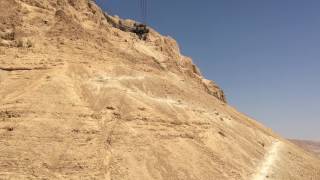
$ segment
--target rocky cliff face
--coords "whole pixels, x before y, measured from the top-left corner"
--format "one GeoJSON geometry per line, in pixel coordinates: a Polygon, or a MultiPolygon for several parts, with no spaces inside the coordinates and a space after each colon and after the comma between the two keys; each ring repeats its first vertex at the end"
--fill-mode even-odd
{"type": "MultiPolygon", "coordinates": [[[[61,0],[44,1],[26,0],[20,3],[11,0],[2,2],[3,9],[10,9],[10,11],[6,10],[2,12],[3,15],[0,19],[1,24],[0,29],[0,45],[10,47],[20,47],[43,46],[47,40],[66,38],[71,41],[78,40],[95,42],[103,47],[104,43],[110,35],[114,34],[120,36],[118,29],[111,29],[112,23],[110,23],[110,18],[115,23],[123,22],[129,26],[133,26],[133,21],[127,20],[122,20],[118,18],[110,16],[105,13],[92,1],[82,0],[78,1],[72,0],[67,1],[61,0]],[[23,22],[21,17],[25,17],[23,22]]],[[[152,31],[148,41],[153,46],[152,53],[154,54],[149,54],[159,66],[165,70],[177,73],[182,73],[187,74],[191,77],[198,80],[199,82],[208,93],[216,97],[222,101],[226,102],[223,91],[211,81],[204,79],[201,75],[197,67],[193,64],[191,59],[181,55],[176,41],[169,37],[164,37],[154,31],[152,31]],[[156,56],[161,54],[161,58],[156,56]]],[[[124,35],[121,31],[122,36],[134,36],[133,33],[124,35]]]]}
{"type": "Polygon", "coordinates": [[[129,25],[135,22],[110,16],[102,11],[93,1],[81,0],[0,0],[0,149],[0,179],[182,179],[204,179],[255,179],[267,169],[269,179],[319,179],[320,160],[282,139],[252,119],[238,112],[227,104],[223,91],[213,82],[205,79],[190,58],[181,55],[177,43],[172,38],[163,36],[152,29],[147,41],[141,41],[136,34],[115,28],[115,24],[120,22],[129,25]],[[270,166],[264,162],[271,150],[277,152],[275,163],[270,166]]]}

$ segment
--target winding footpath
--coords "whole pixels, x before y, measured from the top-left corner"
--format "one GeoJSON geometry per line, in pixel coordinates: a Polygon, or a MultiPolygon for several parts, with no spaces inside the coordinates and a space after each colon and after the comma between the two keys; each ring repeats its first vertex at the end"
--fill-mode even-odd
{"type": "Polygon", "coordinates": [[[264,180],[269,179],[268,177],[272,172],[272,167],[274,163],[278,158],[278,153],[281,148],[282,144],[280,141],[275,141],[270,148],[264,159],[264,160],[260,166],[258,167],[257,172],[253,177],[252,180],[264,180]]]}

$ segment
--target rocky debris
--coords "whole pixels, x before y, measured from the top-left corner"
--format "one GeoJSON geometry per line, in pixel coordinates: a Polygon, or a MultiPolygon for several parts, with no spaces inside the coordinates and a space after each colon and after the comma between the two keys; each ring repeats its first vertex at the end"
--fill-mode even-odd
{"type": "Polygon", "coordinates": [[[223,102],[227,103],[227,99],[226,98],[223,90],[212,81],[211,80],[203,79],[202,80],[202,81],[206,89],[209,94],[216,97],[223,102]]]}
{"type": "Polygon", "coordinates": [[[3,31],[0,31],[0,38],[6,40],[12,41],[15,40],[15,34],[14,30],[10,29],[7,29],[3,31]]]}
{"type": "Polygon", "coordinates": [[[33,44],[30,39],[25,38],[21,38],[17,39],[15,35],[15,31],[11,30],[6,30],[3,32],[0,31],[0,46],[11,47],[26,48],[30,48],[34,45],[33,44]]]}
{"type": "Polygon", "coordinates": [[[15,111],[10,111],[6,110],[4,111],[0,111],[0,119],[6,119],[17,118],[21,117],[20,113],[15,111]]]}

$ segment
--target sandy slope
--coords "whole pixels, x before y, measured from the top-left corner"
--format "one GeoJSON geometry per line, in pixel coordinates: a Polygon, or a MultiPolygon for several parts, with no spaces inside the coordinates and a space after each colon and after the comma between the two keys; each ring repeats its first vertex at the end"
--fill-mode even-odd
{"type": "MultiPolygon", "coordinates": [[[[147,41],[140,41],[135,34],[125,32],[113,27],[110,19],[119,19],[105,15],[92,1],[57,0],[0,1],[0,127],[0,179],[140,179],[188,180],[229,179],[248,179],[259,173],[274,179],[320,179],[320,161],[311,154],[280,138],[270,130],[228,105],[222,90],[213,82],[205,79],[189,58],[180,54],[178,45],[172,38],[163,36],[152,30],[147,41]],[[273,142],[281,143],[280,149],[274,147],[273,142]]],[[[133,22],[127,19],[128,24],[133,22]]]]}

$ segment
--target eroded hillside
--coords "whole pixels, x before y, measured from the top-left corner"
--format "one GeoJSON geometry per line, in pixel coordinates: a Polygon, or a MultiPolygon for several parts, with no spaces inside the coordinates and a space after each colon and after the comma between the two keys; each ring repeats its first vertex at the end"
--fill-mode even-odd
{"type": "Polygon", "coordinates": [[[172,38],[163,36],[152,29],[146,41],[140,40],[136,34],[117,29],[114,23],[133,25],[133,21],[110,16],[102,11],[94,2],[86,0],[0,0],[0,170],[0,179],[133,179],[193,180],[224,179],[259,179],[267,177],[271,179],[320,179],[320,161],[311,154],[280,138],[271,131],[228,105],[223,92],[214,82],[205,79],[190,58],[181,55],[177,44],[172,38]]]}

